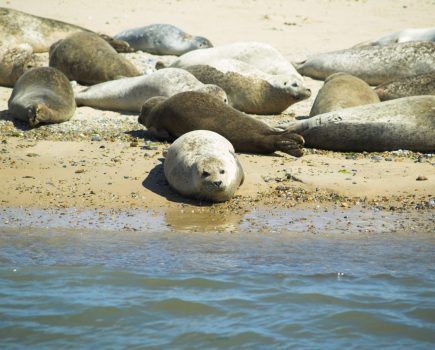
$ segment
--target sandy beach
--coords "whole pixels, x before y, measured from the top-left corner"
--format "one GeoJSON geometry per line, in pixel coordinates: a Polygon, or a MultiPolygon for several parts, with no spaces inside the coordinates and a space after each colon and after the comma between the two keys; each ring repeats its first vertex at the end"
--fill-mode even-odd
{"type": "MultiPolygon", "coordinates": [[[[13,89],[0,87],[0,176],[2,183],[0,190],[0,206],[4,208],[140,208],[164,210],[207,205],[211,210],[248,211],[255,207],[263,206],[276,208],[334,206],[345,208],[358,206],[367,207],[378,207],[389,210],[434,208],[435,156],[406,151],[351,154],[306,149],[306,155],[298,159],[282,153],[263,155],[240,154],[239,158],[245,171],[245,182],[230,202],[210,206],[197,201],[186,200],[172,191],[165,181],[162,170],[163,151],[170,145],[152,140],[137,120],[137,116],[83,107],[78,107],[72,120],[61,125],[45,126],[29,131],[24,124],[7,119],[7,101],[13,89]]],[[[408,27],[432,27],[435,1],[257,1],[251,0],[197,1],[193,0],[167,1],[92,1],[75,0],[37,2],[30,0],[8,1],[0,0],[0,6],[7,7],[76,24],[100,32],[112,35],[129,28],[155,23],[172,23],[190,33],[207,37],[215,46],[237,41],[259,41],[271,44],[281,51],[289,61],[303,60],[308,54],[345,48],[408,27]]],[[[312,103],[323,82],[305,78],[307,86],[312,90],[311,98],[291,106],[280,116],[261,117],[270,124],[281,124],[300,116],[308,116],[312,103]]],[[[136,55],[133,59],[140,63],[141,58],[136,55]]]]}

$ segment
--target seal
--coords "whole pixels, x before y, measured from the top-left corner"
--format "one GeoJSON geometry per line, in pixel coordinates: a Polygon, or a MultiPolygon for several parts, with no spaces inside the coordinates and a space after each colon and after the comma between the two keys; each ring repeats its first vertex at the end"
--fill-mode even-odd
{"type": "Polygon", "coordinates": [[[172,141],[178,137],[190,131],[197,130],[208,130],[216,132],[230,141],[237,152],[260,153],[272,153],[276,151],[281,151],[297,157],[303,156],[303,147],[304,139],[295,132],[302,130],[300,124],[295,127],[283,129],[271,127],[265,123],[239,111],[224,103],[211,95],[199,92],[190,91],[180,93],[168,98],[162,97],[154,97],[146,101],[142,107],[138,121],[157,137],[172,141]]]}
{"type": "Polygon", "coordinates": [[[168,149],[164,162],[164,174],[171,188],[182,195],[193,198],[216,202],[223,202],[229,200],[234,194],[237,189],[244,181],[244,173],[242,167],[235,154],[232,144],[226,139],[220,135],[214,132],[206,130],[196,130],[187,133],[178,138],[168,149]]]}
{"type": "Polygon", "coordinates": [[[413,41],[403,43],[391,44],[383,46],[368,46],[352,48],[344,50],[323,53],[310,57],[304,61],[295,64],[296,69],[303,75],[322,80],[333,73],[344,72],[356,76],[371,85],[378,85],[383,83],[401,78],[428,73],[435,71],[435,43],[427,41],[413,41]]]}
{"type": "Polygon", "coordinates": [[[15,118],[28,122],[32,128],[40,124],[59,123],[69,120],[73,115],[76,107],[75,103],[73,90],[69,81],[64,74],[55,68],[47,67],[38,67],[29,70],[22,75],[15,84],[11,95],[8,101],[8,105],[9,113],[15,118]]]}
{"type": "Polygon", "coordinates": [[[375,91],[378,95],[381,101],[391,100],[403,97],[415,96],[420,95],[435,95],[435,72],[431,72],[433,73],[424,74],[401,79],[386,83],[379,86],[375,88],[375,91]]]}
{"type": "Polygon", "coordinates": [[[386,45],[394,43],[398,43],[412,41],[430,41],[435,42],[435,26],[430,28],[409,28],[389,34],[371,42],[370,41],[370,45],[386,45]]]}
{"type": "Polygon", "coordinates": [[[0,47],[0,85],[2,86],[13,87],[20,76],[26,71],[32,68],[43,66],[45,63],[43,59],[34,54],[30,45],[26,44],[20,44],[14,47],[0,47]]]}
{"type": "Polygon", "coordinates": [[[116,39],[126,41],[133,49],[142,51],[157,55],[174,55],[179,56],[187,52],[194,50],[213,47],[212,43],[207,39],[203,37],[190,35],[174,25],[166,24],[154,24],[146,26],[130,29],[117,34],[113,37],[116,39]]]}
{"type": "Polygon", "coordinates": [[[336,73],[331,75],[326,79],[315,100],[310,112],[310,117],[321,114],[341,109],[381,102],[378,96],[370,86],[361,79],[345,73],[336,73]]]}
{"type": "Polygon", "coordinates": [[[227,97],[225,91],[221,88],[215,85],[203,84],[191,74],[183,69],[173,68],[165,68],[150,74],[135,77],[119,79],[115,81],[109,81],[92,86],[83,91],[76,93],[75,99],[78,106],[88,106],[101,109],[117,111],[140,112],[143,103],[148,99],[155,96],[164,96],[168,97],[180,92],[193,90],[207,92],[226,102],[227,97]]]}
{"type": "Polygon", "coordinates": [[[401,149],[424,152],[433,152],[435,148],[435,96],[414,96],[394,100],[334,111],[296,122],[295,128],[302,127],[301,135],[305,138],[306,146],[310,147],[336,151],[350,151],[354,152],[369,151],[389,151],[401,149]]]}
{"type": "Polygon", "coordinates": [[[235,59],[250,64],[263,72],[275,75],[293,75],[302,80],[302,78],[293,65],[275,48],[268,44],[257,42],[239,42],[226,45],[189,52],[181,56],[171,64],[171,67],[186,68],[195,65],[209,65],[210,62],[221,59],[235,59]]]}
{"type": "Polygon", "coordinates": [[[259,77],[254,77],[231,71],[223,72],[211,66],[205,65],[188,66],[186,70],[193,74],[198,80],[206,84],[214,84],[221,87],[227,93],[229,105],[243,112],[255,114],[279,114],[293,104],[307,98],[311,95],[311,91],[302,84],[300,80],[291,75],[270,75],[264,72],[263,74],[267,80],[259,77]]]}
{"type": "Polygon", "coordinates": [[[94,33],[88,32],[77,32],[55,43],[50,47],[49,56],[49,65],[60,70],[71,80],[75,80],[80,83],[85,84],[94,84],[123,77],[131,77],[140,75],[139,71],[132,63],[122,56],[117,53],[115,49],[104,40],[94,33]]]}

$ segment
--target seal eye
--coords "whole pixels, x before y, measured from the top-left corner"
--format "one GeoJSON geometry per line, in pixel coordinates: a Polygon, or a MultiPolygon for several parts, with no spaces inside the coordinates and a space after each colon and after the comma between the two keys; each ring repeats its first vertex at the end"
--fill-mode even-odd
{"type": "Polygon", "coordinates": [[[203,171],[202,173],[202,177],[205,177],[203,178],[210,176],[210,173],[206,171],[203,171]]]}
{"type": "Polygon", "coordinates": [[[291,85],[293,87],[298,87],[298,84],[296,82],[291,85]]]}
{"type": "Polygon", "coordinates": [[[286,86],[287,84],[287,82],[283,82],[285,83],[282,85],[286,86]]]}
{"type": "Polygon", "coordinates": [[[225,172],[225,170],[220,170],[220,174],[224,174],[225,172]]]}

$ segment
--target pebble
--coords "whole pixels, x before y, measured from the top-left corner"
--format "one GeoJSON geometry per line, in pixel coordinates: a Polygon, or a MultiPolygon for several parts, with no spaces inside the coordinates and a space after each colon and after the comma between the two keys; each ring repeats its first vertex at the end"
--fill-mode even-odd
{"type": "Polygon", "coordinates": [[[429,179],[427,177],[423,175],[419,175],[416,179],[416,181],[425,181],[429,179]]]}
{"type": "Polygon", "coordinates": [[[96,134],[92,134],[94,135],[91,135],[91,141],[100,141],[102,140],[100,136],[101,135],[96,134]]]}
{"type": "Polygon", "coordinates": [[[375,161],[376,162],[378,162],[384,159],[382,156],[374,155],[376,156],[371,156],[371,159],[375,161]]]}

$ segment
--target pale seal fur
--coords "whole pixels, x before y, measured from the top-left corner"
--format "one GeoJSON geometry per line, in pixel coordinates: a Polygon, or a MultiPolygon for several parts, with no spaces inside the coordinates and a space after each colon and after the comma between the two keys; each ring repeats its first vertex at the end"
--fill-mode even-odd
{"type": "Polygon", "coordinates": [[[279,114],[293,104],[307,98],[311,95],[311,91],[304,86],[299,80],[293,76],[283,75],[270,75],[263,73],[267,80],[257,77],[253,77],[230,71],[223,72],[213,67],[206,65],[198,65],[185,68],[191,73],[200,81],[207,84],[214,84],[219,86],[227,93],[229,105],[243,112],[255,114],[279,114]]]}
{"type": "Polygon", "coordinates": [[[14,87],[13,86],[21,75],[27,70],[44,65],[43,59],[34,54],[30,44],[20,44],[13,47],[0,47],[0,86],[14,87]]]}
{"type": "Polygon", "coordinates": [[[191,90],[207,92],[212,94],[225,102],[227,97],[224,90],[215,85],[203,84],[191,74],[183,69],[173,68],[166,68],[157,71],[151,74],[105,82],[90,87],[83,91],[76,93],[76,102],[79,107],[83,105],[96,108],[117,111],[140,112],[142,106],[147,99],[156,96],[171,96],[177,93],[191,90]]]}
{"type": "Polygon", "coordinates": [[[326,79],[315,100],[310,112],[310,117],[321,114],[341,109],[374,103],[379,103],[380,101],[379,97],[369,85],[361,79],[345,73],[334,73],[326,79]]]}
{"type": "Polygon", "coordinates": [[[266,73],[277,75],[294,75],[300,79],[303,79],[291,63],[275,48],[268,44],[257,42],[238,42],[231,44],[189,52],[179,57],[176,61],[171,64],[171,67],[185,68],[194,65],[207,65],[211,62],[220,59],[234,59],[242,61],[249,64],[266,73]]]}
{"type": "Polygon", "coordinates": [[[365,81],[371,85],[378,85],[389,81],[420,74],[435,72],[435,43],[426,41],[413,41],[411,42],[400,43],[381,46],[367,46],[318,54],[310,57],[304,61],[295,64],[296,68],[302,74],[317,79],[324,79],[331,74],[339,72],[344,72],[355,76],[365,81]]]}
{"type": "Polygon", "coordinates": [[[383,101],[405,97],[421,95],[435,95],[435,72],[431,72],[433,73],[424,74],[401,79],[382,84],[376,87],[375,91],[378,95],[381,100],[383,101]]]}
{"type": "Polygon", "coordinates": [[[8,101],[8,105],[9,113],[15,118],[28,122],[32,128],[40,124],[59,123],[69,120],[73,116],[76,106],[75,104],[73,90],[69,81],[64,74],[55,68],[47,67],[38,67],[25,72],[18,80],[15,85],[8,101]]]}
{"type": "Polygon", "coordinates": [[[229,200],[234,194],[238,187],[243,183],[244,177],[244,173],[242,167],[237,158],[232,144],[226,139],[220,135],[214,132],[206,130],[196,130],[185,134],[178,138],[168,149],[164,162],[164,174],[170,186],[179,193],[185,196],[215,202],[221,202],[229,200]]]}
{"type": "Polygon", "coordinates": [[[301,134],[305,139],[307,147],[311,147],[337,151],[390,151],[402,149],[425,152],[433,152],[435,148],[435,96],[414,96],[373,104],[344,109],[318,115],[308,119],[297,122],[294,127],[305,127],[301,134]]]}
{"type": "Polygon", "coordinates": [[[208,130],[216,132],[228,139],[233,145],[236,151],[255,153],[272,153],[276,151],[281,151],[296,156],[303,156],[303,138],[294,132],[302,130],[298,128],[279,129],[271,127],[265,123],[239,111],[227,105],[220,100],[208,94],[191,91],[177,94],[169,98],[161,97],[154,97],[144,102],[138,121],[142,124],[151,132],[157,136],[168,140],[172,140],[190,131],[197,130],[208,130]]]}
{"type": "Polygon", "coordinates": [[[118,54],[114,48],[96,34],[89,32],[79,32],[70,35],[64,39],[55,43],[50,47],[49,58],[49,65],[60,70],[71,80],[75,80],[81,83],[88,84],[94,84],[116,79],[122,77],[131,77],[140,75],[139,71],[129,60],[118,54]]]}
{"type": "Polygon", "coordinates": [[[124,31],[115,35],[114,38],[128,42],[133,49],[142,51],[157,55],[174,55],[179,56],[187,52],[198,49],[208,48],[213,46],[210,40],[203,37],[190,35],[174,25],[166,24],[153,24],[151,25],[135,28],[124,31]]]}
{"type": "Polygon", "coordinates": [[[387,45],[387,44],[404,42],[413,41],[430,41],[435,42],[435,27],[428,28],[409,28],[392,33],[388,35],[382,37],[369,43],[371,45],[387,45]]]}

